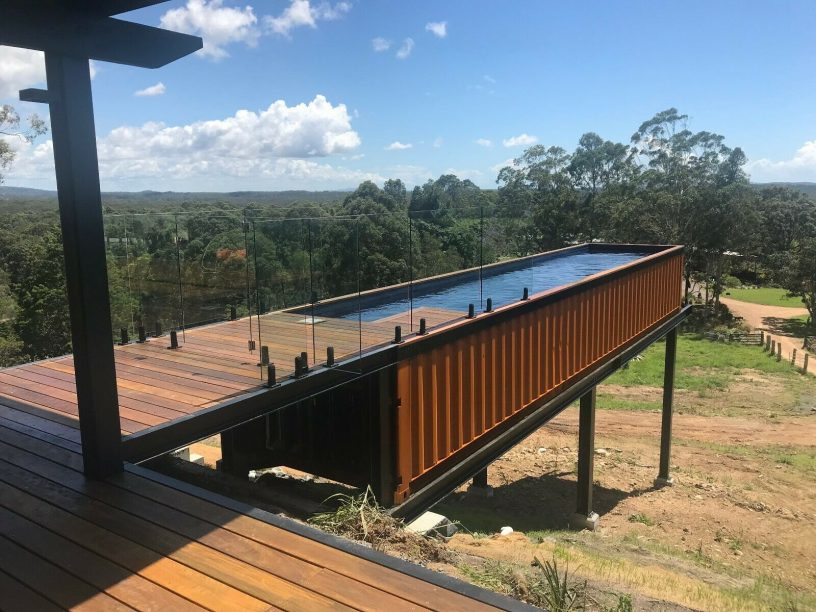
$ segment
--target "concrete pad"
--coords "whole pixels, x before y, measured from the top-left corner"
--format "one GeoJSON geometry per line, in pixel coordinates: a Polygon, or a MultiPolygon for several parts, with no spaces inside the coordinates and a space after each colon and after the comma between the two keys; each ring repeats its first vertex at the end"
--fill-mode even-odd
{"type": "Polygon", "coordinates": [[[596,531],[598,526],[599,518],[598,513],[593,512],[588,516],[581,514],[574,514],[572,520],[571,525],[573,528],[578,530],[587,529],[591,531],[596,531]]]}
{"type": "Polygon", "coordinates": [[[662,488],[667,486],[671,486],[675,483],[672,477],[666,478],[657,477],[654,481],[655,488],[662,488]]]}
{"type": "Polygon", "coordinates": [[[411,522],[406,525],[406,530],[423,535],[429,535],[433,533],[437,533],[445,537],[450,537],[456,533],[458,529],[451,521],[441,514],[427,511],[411,522]]]}
{"type": "Polygon", "coordinates": [[[473,495],[473,496],[490,498],[493,497],[494,491],[493,487],[488,485],[488,486],[483,487],[470,484],[467,490],[467,495],[473,495]]]}

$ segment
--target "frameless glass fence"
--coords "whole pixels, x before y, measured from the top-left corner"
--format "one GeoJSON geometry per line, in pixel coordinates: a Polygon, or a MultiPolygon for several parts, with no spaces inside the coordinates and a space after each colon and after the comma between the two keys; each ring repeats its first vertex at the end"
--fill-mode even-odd
{"type": "Polygon", "coordinates": [[[530,234],[519,213],[478,202],[471,206],[374,212],[333,207],[286,209],[261,209],[108,215],[105,219],[111,301],[115,341],[161,338],[150,347],[139,348],[143,355],[185,370],[185,377],[210,377],[199,386],[207,397],[226,388],[238,392],[267,382],[271,373],[276,382],[326,366],[353,374],[359,372],[362,353],[510,303],[545,288],[536,278],[535,257],[541,238],[530,234]],[[174,342],[184,350],[179,353],[162,352],[174,342]]]}

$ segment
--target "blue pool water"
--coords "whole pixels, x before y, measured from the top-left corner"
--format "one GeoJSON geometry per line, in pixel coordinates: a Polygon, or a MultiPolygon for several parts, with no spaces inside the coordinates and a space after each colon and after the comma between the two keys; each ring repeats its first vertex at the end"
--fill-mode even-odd
{"type": "MultiPolygon", "coordinates": [[[[525,286],[529,289],[530,295],[556,287],[569,284],[591,275],[623,265],[647,254],[622,251],[612,253],[606,252],[592,253],[584,252],[535,261],[523,269],[515,269],[483,276],[481,291],[478,278],[464,280],[436,290],[424,294],[421,287],[414,286],[414,296],[411,304],[406,290],[387,303],[363,309],[360,314],[362,321],[370,321],[407,311],[411,306],[415,309],[423,307],[442,308],[466,313],[469,304],[473,303],[478,311],[483,310],[486,299],[491,297],[494,308],[520,300],[525,286]]],[[[340,317],[355,320],[359,313],[355,310],[340,317]]]]}

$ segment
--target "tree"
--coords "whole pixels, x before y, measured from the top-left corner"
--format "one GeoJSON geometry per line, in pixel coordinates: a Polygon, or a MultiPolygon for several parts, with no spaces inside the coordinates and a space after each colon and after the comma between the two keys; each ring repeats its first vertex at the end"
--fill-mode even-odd
{"type": "Polygon", "coordinates": [[[795,243],[789,253],[779,254],[776,258],[778,279],[783,287],[788,290],[789,294],[801,298],[809,313],[809,325],[813,328],[816,323],[816,237],[810,237],[795,243]]]}
{"type": "Polygon", "coordinates": [[[27,119],[28,127],[21,130],[20,125],[21,121],[20,117],[13,107],[9,105],[2,105],[0,109],[0,184],[4,183],[4,171],[10,168],[16,156],[16,152],[10,144],[9,139],[16,138],[24,142],[32,142],[38,136],[44,134],[47,130],[45,122],[36,115],[32,115],[27,119]]]}
{"type": "Polygon", "coordinates": [[[562,147],[536,145],[526,150],[513,164],[502,169],[497,179],[499,186],[499,215],[514,221],[505,238],[510,244],[514,243],[518,246],[516,256],[530,251],[562,247],[578,234],[579,224],[576,212],[578,194],[568,170],[572,158],[562,147]]]}

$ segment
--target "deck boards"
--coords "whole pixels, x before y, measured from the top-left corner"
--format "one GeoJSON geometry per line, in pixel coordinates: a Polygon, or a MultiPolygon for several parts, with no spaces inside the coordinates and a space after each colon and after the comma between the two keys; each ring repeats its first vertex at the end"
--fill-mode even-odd
{"type": "Polygon", "coordinates": [[[0,610],[102,609],[185,610],[202,609],[271,610],[415,610],[420,609],[475,610],[515,606],[513,602],[443,578],[427,580],[420,569],[404,571],[397,561],[377,562],[372,551],[350,552],[351,544],[330,544],[337,540],[278,516],[264,520],[260,509],[236,510],[236,503],[135,466],[105,481],[91,481],[82,476],[80,446],[68,436],[68,427],[0,404],[0,610]]]}
{"type": "MultiPolygon", "coordinates": [[[[294,357],[306,351],[310,366],[325,364],[327,346],[333,346],[338,361],[387,342],[394,338],[394,325],[401,325],[407,335],[412,319],[415,328],[424,317],[429,328],[460,318],[463,314],[443,309],[422,308],[369,322],[321,317],[312,326],[308,315],[278,312],[251,319],[247,318],[194,328],[178,334],[181,349],[168,351],[169,340],[167,336],[114,347],[120,408],[120,422],[123,435],[131,434],[181,418],[258,388],[263,384],[264,369],[258,366],[260,345],[267,346],[279,378],[290,375],[294,368],[294,357]],[[249,352],[248,339],[255,339],[257,350],[249,352]]],[[[77,426],[77,407],[72,356],[68,356],[17,366],[0,371],[0,399],[24,411],[64,424],[77,426]]]]}

